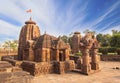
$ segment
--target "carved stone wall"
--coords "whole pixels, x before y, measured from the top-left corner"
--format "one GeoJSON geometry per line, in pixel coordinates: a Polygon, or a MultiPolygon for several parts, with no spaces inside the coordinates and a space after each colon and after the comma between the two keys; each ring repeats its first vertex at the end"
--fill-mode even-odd
{"type": "Polygon", "coordinates": [[[56,73],[61,74],[71,71],[75,69],[75,64],[73,60],[68,60],[70,61],[54,61],[50,63],[48,62],[38,62],[24,61],[22,64],[23,71],[24,70],[28,72],[30,72],[31,75],[38,76],[42,74],[52,73],[56,73]]]}
{"type": "Polygon", "coordinates": [[[75,32],[72,38],[72,53],[74,54],[79,52],[79,44],[81,37],[80,32],[75,32]]]}
{"type": "Polygon", "coordinates": [[[24,54],[24,50],[26,47],[27,41],[30,40],[35,40],[40,36],[40,32],[39,28],[34,21],[31,20],[31,17],[30,20],[25,22],[25,24],[22,28],[20,33],[19,40],[18,54],[18,58],[19,60],[23,60],[23,54],[24,56],[23,52],[24,54]]]}

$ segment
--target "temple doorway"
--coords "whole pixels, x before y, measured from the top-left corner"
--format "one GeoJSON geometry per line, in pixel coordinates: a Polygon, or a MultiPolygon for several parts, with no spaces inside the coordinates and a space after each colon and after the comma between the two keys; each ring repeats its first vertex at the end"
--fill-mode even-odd
{"type": "Polygon", "coordinates": [[[64,61],[65,59],[63,51],[60,51],[59,54],[59,59],[60,61],[64,61]]]}

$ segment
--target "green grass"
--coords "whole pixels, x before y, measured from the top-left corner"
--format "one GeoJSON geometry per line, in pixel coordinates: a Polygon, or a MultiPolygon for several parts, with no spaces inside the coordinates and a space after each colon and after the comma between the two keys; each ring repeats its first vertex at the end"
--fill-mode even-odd
{"type": "MultiPolygon", "coordinates": [[[[117,53],[109,53],[106,55],[117,55],[117,53]]],[[[101,53],[97,53],[101,55],[103,54],[101,53]]]]}

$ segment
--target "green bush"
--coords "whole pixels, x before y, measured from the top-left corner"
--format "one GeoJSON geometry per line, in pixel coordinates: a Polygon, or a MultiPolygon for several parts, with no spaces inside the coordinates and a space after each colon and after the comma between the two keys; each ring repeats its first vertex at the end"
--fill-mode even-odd
{"type": "Polygon", "coordinates": [[[115,53],[116,51],[116,47],[108,47],[108,52],[111,53],[115,53]]]}
{"type": "Polygon", "coordinates": [[[116,53],[116,47],[101,47],[100,49],[99,47],[99,52],[103,54],[112,53],[116,53]]]}
{"type": "Polygon", "coordinates": [[[120,48],[117,48],[117,54],[120,55],[120,48]]]}
{"type": "Polygon", "coordinates": [[[99,47],[99,52],[103,54],[108,54],[108,47],[101,47],[100,49],[99,47]]]}
{"type": "Polygon", "coordinates": [[[74,55],[78,56],[82,56],[82,54],[83,53],[79,52],[74,55]]]}
{"type": "Polygon", "coordinates": [[[110,43],[111,47],[120,47],[120,34],[116,34],[112,36],[111,39],[110,43]]]}

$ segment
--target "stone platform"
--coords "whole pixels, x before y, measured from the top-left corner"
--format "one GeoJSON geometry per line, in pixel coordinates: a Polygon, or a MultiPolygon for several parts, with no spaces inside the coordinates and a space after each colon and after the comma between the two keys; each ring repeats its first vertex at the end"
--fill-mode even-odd
{"type": "Polygon", "coordinates": [[[68,60],[70,61],[59,61],[45,62],[37,62],[27,61],[23,61],[23,64],[22,62],[21,66],[23,69],[24,70],[28,72],[30,72],[31,75],[38,76],[43,74],[54,73],[62,74],[73,70],[75,69],[75,64],[73,60],[68,60]]]}
{"type": "Polygon", "coordinates": [[[6,61],[0,61],[0,73],[15,72],[17,71],[21,71],[23,70],[19,67],[12,66],[12,64],[6,61]]]}
{"type": "Polygon", "coordinates": [[[33,76],[31,76],[28,72],[22,71],[18,71],[16,72],[8,72],[0,73],[0,83],[33,83],[32,78],[33,80],[33,76]]]}

